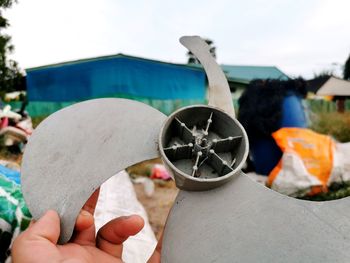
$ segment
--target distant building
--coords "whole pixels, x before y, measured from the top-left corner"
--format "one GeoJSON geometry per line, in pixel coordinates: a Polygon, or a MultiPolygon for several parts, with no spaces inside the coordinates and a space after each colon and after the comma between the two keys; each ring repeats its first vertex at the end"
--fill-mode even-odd
{"type": "Polygon", "coordinates": [[[323,75],[307,81],[307,86],[308,96],[311,98],[313,98],[316,94],[319,89],[326,83],[331,76],[325,75],[323,75]]]}
{"type": "Polygon", "coordinates": [[[308,98],[315,99],[319,99],[332,100],[337,102],[337,110],[340,112],[344,112],[345,108],[345,100],[350,99],[350,81],[342,79],[332,76],[320,76],[322,77],[315,78],[308,81],[308,98]]]}
{"type": "Polygon", "coordinates": [[[339,78],[332,76],[324,75],[326,76],[321,76],[307,81],[307,85],[308,95],[309,98],[317,98],[321,99],[325,98],[329,99],[333,99],[333,97],[341,97],[346,99],[350,98],[350,81],[339,78]]]}
{"type": "Polygon", "coordinates": [[[222,68],[228,80],[230,88],[234,98],[239,98],[243,91],[247,86],[251,80],[256,79],[275,79],[288,80],[289,78],[288,76],[275,66],[252,66],[230,65],[221,65],[222,68]]]}
{"type": "MultiPolygon", "coordinates": [[[[206,80],[204,71],[199,65],[169,63],[120,54],[115,55],[78,60],[28,69],[26,71],[27,92],[29,101],[28,110],[33,116],[46,115],[68,105],[84,100],[103,97],[120,97],[138,100],[146,103],[168,114],[180,107],[191,104],[205,103],[206,97],[206,80]]],[[[252,79],[259,78],[288,79],[288,76],[275,67],[255,66],[243,66],[221,65],[227,77],[234,98],[238,98],[244,89],[252,79]]]]}

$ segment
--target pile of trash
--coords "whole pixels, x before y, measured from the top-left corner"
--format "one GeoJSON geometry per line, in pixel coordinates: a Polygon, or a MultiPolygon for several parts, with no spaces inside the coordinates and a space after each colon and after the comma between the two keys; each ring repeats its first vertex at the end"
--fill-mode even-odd
{"type": "Polygon", "coordinates": [[[277,144],[283,152],[282,158],[274,169],[270,173],[267,180],[267,185],[273,189],[279,192],[290,196],[297,197],[308,195],[312,195],[327,192],[329,187],[333,184],[343,184],[350,181],[350,160],[348,157],[350,154],[350,143],[341,143],[337,142],[329,136],[316,133],[308,129],[298,128],[282,128],[272,134],[277,144]]]}
{"type": "Polygon", "coordinates": [[[0,134],[1,142],[2,146],[7,146],[5,147],[14,146],[18,146],[22,150],[24,145],[27,141],[29,136],[32,134],[33,130],[32,121],[29,115],[23,110],[16,111],[12,111],[10,105],[7,105],[0,109],[0,134]]]}
{"type": "Polygon", "coordinates": [[[247,131],[250,145],[250,160],[253,165],[253,170],[258,174],[267,176],[266,185],[271,188],[283,194],[295,197],[315,196],[327,192],[333,184],[345,184],[350,181],[350,162],[348,157],[350,153],[350,143],[339,143],[329,136],[317,133],[307,128],[310,124],[309,111],[303,103],[306,93],[306,82],[301,79],[289,80],[255,80],[251,82],[239,100],[239,120],[247,131]]]}

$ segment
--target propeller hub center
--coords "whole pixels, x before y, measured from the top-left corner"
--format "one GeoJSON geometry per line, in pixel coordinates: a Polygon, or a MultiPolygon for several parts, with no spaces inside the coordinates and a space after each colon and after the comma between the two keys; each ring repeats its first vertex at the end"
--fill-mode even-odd
{"type": "Polygon", "coordinates": [[[209,106],[201,106],[192,106],[181,109],[169,116],[161,131],[159,144],[160,152],[165,164],[173,174],[178,187],[182,189],[196,190],[213,188],[223,183],[233,175],[238,173],[245,160],[248,153],[248,143],[246,134],[243,128],[238,121],[219,109],[209,106]]]}

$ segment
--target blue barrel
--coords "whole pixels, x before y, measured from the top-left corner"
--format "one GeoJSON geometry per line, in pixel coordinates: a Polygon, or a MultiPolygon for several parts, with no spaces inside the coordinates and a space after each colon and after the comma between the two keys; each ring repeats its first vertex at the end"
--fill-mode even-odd
{"type": "MultiPolygon", "coordinates": [[[[282,152],[272,137],[262,139],[258,139],[252,140],[250,146],[251,154],[255,168],[256,172],[263,175],[268,175],[272,170],[278,163],[282,156],[282,152]]],[[[282,110],[282,116],[279,128],[286,127],[294,127],[307,128],[307,121],[306,117],[302,103],[302,99],[293,92],[289,92],[286,96],[283,101],[282,110]]]]}

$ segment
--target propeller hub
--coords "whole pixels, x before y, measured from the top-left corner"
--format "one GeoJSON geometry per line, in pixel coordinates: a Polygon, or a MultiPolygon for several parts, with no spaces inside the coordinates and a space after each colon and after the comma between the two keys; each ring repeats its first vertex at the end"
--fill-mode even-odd
{"type": "Polygon", "coordinates": [[[206,190],[220,186],[239,172],[246,159],[248,152],[248,141],[246,133],[240,123],[235,119],[221,110],[211,106],[197,105],[199,106],[190,106],[179,110],[170,115],[161,130],[159,145],[160,154],[165,164],[172,173],[178,187],[185,190],[206,190]]]}

